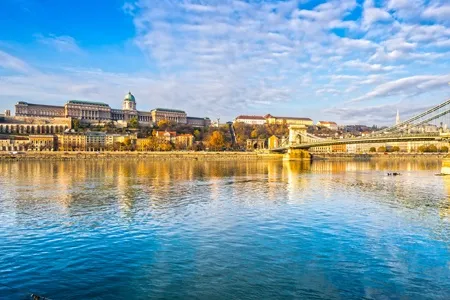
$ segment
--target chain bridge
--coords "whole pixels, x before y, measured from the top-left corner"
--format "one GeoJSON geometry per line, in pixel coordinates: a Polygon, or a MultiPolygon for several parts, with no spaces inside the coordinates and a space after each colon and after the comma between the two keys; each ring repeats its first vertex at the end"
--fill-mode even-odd
{"type": "Polygon", "coordinates": [[[307,132],[307,127],[303,125],[291,125],[289,128],[289,140],[272,151],[277,152],[286,152],[295,149],[309,150],[311,148],[325,146],[372,143],[402,142],[419,141],[427,142],[440,141],[450,141],[450,128],[447,127],[450,123],[450,99],[446,101],[393,126],[388,128],[383,129],[362,137],[357,137],[334,139],[326,139],[315,136],[307,132]]]}

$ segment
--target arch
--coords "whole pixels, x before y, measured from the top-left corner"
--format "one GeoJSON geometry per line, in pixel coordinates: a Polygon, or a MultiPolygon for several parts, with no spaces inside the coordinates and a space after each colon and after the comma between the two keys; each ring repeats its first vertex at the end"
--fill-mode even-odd
{"type": "Polygon", "coordinates": [[[0,125],[0,133],[3,133],[3,125],[0,125]]]}
{"type": "Polygon", "coordinates": [[[36,129],[35,126],[32,126],[31,129],[31,133],[34,134],[36,129]]]}
{"type": "Polygon", "coordinates": [[[39,126],[37,126],[37,130],[36,130],[38,134],[41,134],[41,127],[39,126]]]}

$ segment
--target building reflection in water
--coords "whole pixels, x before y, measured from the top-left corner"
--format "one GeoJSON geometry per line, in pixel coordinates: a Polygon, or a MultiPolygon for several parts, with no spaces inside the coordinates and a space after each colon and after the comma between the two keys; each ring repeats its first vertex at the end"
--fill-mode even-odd
{"type": "Polygon", "coordinates": [[[190,201],[216,202],[225,198],[242,201],[243,205],[265,205],[269,202],[278,201],[287,201],[301,204],[306,198],[313,199],[318,193],[325,198],[333,197],[337,187],[352,191],[376,193],[383,191],[388,195],[394,195],[396,200],[406,207],[423,207],[426,201],[434,201],[441,186],[444,202],[439,204],[440,217],[449,218],[450,177],[431,176],[441,168],[441,162],[430,160],[406,161],[379,160],[360,162],[356,161],[342,162],[317,161],[313,162],[283,162],[279,161],[249,162],[151,161],[87,161],[65,162],[0,162],[0,182],[11,192],[5,196],[16,208],[16,213],[31,211],[35,208],[44,205],[47,210],[56,214],[70,216],[79,215],[88,210],[117,211],[124,218],[133,218],[134,214],[151,209],[154,218],[170,211],[175,212],[188,208],[190,201]],[[390,171],[409,172],[426,171],[419,181],[406,174],[400,179],[388,178],[384,175],[390,171]],[[431,196],[425,199],[417,197],[417,193],[431,196]],[[264,199],[254,199],[259,196],[264,199]]]}

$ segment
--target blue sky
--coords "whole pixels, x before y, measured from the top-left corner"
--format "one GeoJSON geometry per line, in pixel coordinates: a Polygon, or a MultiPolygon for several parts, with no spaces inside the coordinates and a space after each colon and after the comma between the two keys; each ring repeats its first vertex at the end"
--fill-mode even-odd
{"type": "Polygon", "coordinates": [[[149,110],[156,107],[185,109],[190,116],[207,116],[229,121],[239,114],[263,115],[267,113],[274,115],[310,117],[316,120],[332,120],[344,124],[391,124],[398,108],[403,118],[450,98],[450,0],[337,0],[333,1],[305,0],[266,1],[262,0],[177,0],[97,1],[3,0],[0,9],[0,110],[11,109],[17,101],[62,105],[70,99],[78,99],[107,102],[113,107],[121,107],[122,98],[130,90],[136,97],[139,110],[149,110]]]}

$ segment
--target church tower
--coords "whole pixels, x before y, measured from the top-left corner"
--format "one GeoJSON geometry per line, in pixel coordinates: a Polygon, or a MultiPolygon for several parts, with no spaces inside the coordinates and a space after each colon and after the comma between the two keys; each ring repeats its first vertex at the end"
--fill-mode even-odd
{"type": "Polygon", "coordinates": [[[399,125],[401,123],[400,120],[399,110],[397,110],[396,121],[395,125],[399,125]]]}
{"type": "Polygon", "coordinates": [[[135,98],[130,92],[124,97],[123,106],[123,110],[130,110],[135,111],[136,109],[136,103],[135,98]]]}

